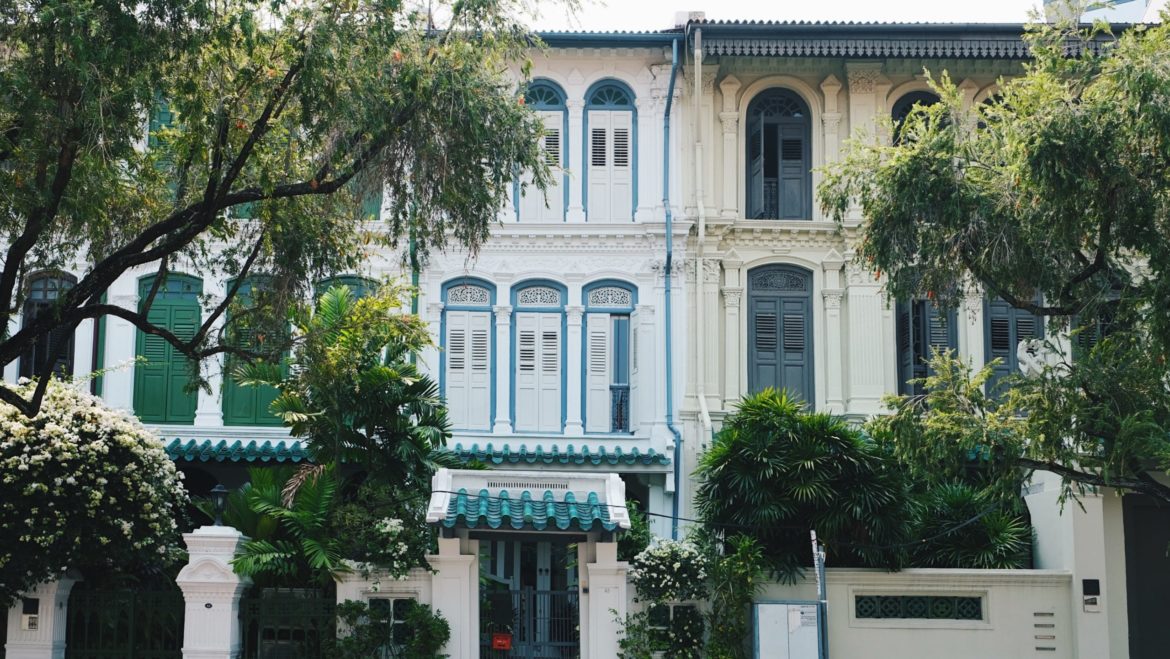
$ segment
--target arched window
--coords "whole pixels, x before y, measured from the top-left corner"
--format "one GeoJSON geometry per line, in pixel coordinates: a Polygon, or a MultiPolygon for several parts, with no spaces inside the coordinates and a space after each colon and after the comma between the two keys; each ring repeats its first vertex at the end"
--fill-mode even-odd
{"type": "Polygon", "coordinates": [[[490,284],[479,279],[463,278],[444,284],[442,292],[444,304],[441,335],[442,350],[440,359],[441,387],[445,397],[452,427],[459,430],[490,430],[494,405],[494,362],[493,306],[495,302],[495,288],[490,284]]]}
{"type": "Polygon", "coordinates": [[[603,281],[587,285],[583,291],[586,306],[585,327],[586,334],[584,380],[584,420],[586,432],[631,432],[632,393],[632,335],[631,318],[636,302],[636,290],[625,282],[603,281]]]}
{"type": "Polygon", "coordinates": [[[893,106],[891,113],[893,125],[893,141],[896,145],[900,140],[901,129],[906,119],[916,106],[928,107],[940,102],[940,98],[932,92],[926,91],[913,91],[901,96],[893,106]]]}
{"type": "Polygon", "coordinates": [[[755,97],[749,105],[747,116],[747,178],[748,186],[747,195],[748,217],[759,219],[810,219],[812,214],[811,165],[811,122],[808,107],[796,93],[783,89],[771,89],[755,97]]]}
{"type": "Polygon", "coordinates": [[[513,316],[513,398],[515,430],[533,432],[560,432],[563,427],[564,365],[564,311],[567,294],[565,287],[552,282],[534,281],[519,284],[512,292],[513,316]]]}
{"type": "Polygon", "coordinates": [[[620,221],[632,221],[637,202],[636,179],[636,113],[633,93],[623,84],[616,81],[609,80],[596,83],[586,94],[585,119],[585,140],[586,146],[585,189],[587,220],[593,222],[620,221]]]}
{"type": "MultiPolygon", "coordinates": [[[[72,376],[74,367],[74,336],[66,327],[55,327],[51,331],[36,338],[34,342],[21,357],[19,367],[19,376],[32,378],[39,375],[47,362],[52,358],[53,364],[52,370],[59,376],[72,376]],[[54,351],[57,347],[55,358],[50,356],[54,351]]],[[[76,281],[72,276],[61,273],[40,273],[30,278],[23,307],[22,321],[25,326],[43,314],[52,313],[59,297],[74,286],[76,281]]]]}
{"type": "Polygon", "coordinates": [[[541,140],[546,162],[554,178],[544,193],[529,184],[532,178],[526,173],[516,185],[515,202],[518,221],[549,222],[560,222],[564,220],[568,194],[567,174],[563,166],[568,156],[568,145],[564,137],[567,132],[568,116],[564,92],[552,82],[545,80],[537,80],[530,84],[525,92],[525,102],[540,118],[544,126],[544,133],[541,140]]]}
{"type": "MultiPolygon", "coordinates": [[[[193,423],[197,404],[197,393],[186,390],[190,379],[190,367],[185,357],[160,337],[138,331],[135,354],[142,360],[135,365],[134,390],[134,409],[143,422],[189,424],[193,423]]],[[[201,310],[199,295],[203,292],[201,279],[179,274],[169,274],[159,286],[147,315],[147,321],[156,326],[167,328],[179,338],[186,340],[193,337],[201,324],[201,310]]],[[[139,284],[140,311],[153,285],[154,276],[142,278],[139,284]]]]}
{"type": "Polygon", "coordinates": [[[811,406],[814,399],[813,377],[812,276],[809,271],[794,266],[774,265],[752,269],[748,275],[748,297],[749,347],[748,380],[749,389],[753,394],[768,388],[786,389],[793,395],[811,406]]]}

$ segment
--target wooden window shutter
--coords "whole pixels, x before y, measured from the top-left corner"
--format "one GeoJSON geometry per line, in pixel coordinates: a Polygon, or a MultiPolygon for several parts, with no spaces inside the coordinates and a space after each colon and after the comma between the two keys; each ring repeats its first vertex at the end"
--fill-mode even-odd
{"type": "Polygon", "coordinates": [[[612,357],[610,353],[612,321],[608,314],[591,313],[587,315],[586,397],[586,432],[610,432],[610,394],[612,357]]]}

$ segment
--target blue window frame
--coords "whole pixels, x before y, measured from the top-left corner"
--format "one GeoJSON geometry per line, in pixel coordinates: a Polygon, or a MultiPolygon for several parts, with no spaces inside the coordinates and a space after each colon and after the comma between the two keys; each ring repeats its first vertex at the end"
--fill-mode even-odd
{"type": "Polygon", "coordinates": [[[449,420],[455,430],[489,431],[494,421],[495,402],[496,349],[493,308],[496,301],[496,288],[492,283],[477,278],[463,277],[445,283],[442,287],[443,307],[440,336],[440,389],[448,407],[449,420]]]}
{"type": "Polygon", "coordinates": [[[544,124],[545,133],[541,139],[541,145],[545,153],[546,160],[555,177],[560,169],[560,180],[543,193],[532,186],[522,190],[522,182],[518,179],[513,185],[513,200],[517,221],[564,221],[569,203],[569,184],[568,171],[563,164],[571,161],[568,140],[568,119],[566,95],[559,85],[546,79],[536,79],[527,86],[524,95],[526,105],[539,115],[544,124]]]}
{"type": "Polygon", "coordinates": [[[618,80],[604,79],[591,86],[585,96],[583,139],[583,198],[587,221],[632,221],[638,203],[637,180],[637,117],[634,94],[628,86],[618,80]]]}
{"type": "Polygon", "coordinates": [[[630,433],[634,427],[631,422],[633,397],[631,315],[637,303],[637,289],[633,284],[615,280],[604,280],[589,284],[582,290],[586,307],[585,336],[582,347],[582,406],[585,429],[589,433],[630,433]]]}
{"type": "Polygon", "coordinates": [[[515,430],[519,432],[563,432],[565,421],[566,394],[565,379],[566,332],[565,309],[567,290],[565,286],[557,282],[546,280],[528,280],[515,285],[510,296],[513,308],[512,327],[511,411],[515,430]]]}

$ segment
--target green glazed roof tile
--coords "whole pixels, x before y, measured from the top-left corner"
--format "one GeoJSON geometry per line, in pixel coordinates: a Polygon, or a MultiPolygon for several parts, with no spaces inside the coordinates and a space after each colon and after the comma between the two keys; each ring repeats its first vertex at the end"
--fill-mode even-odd
{"type": "Polygon", "coordinates": [[[491,442],[482,447],[477,443],[466,448],[461,444],[456,444],[454,451],[463,462],[476,461],[491,465],[542,464],[546,465],[639,466],[666,466],[672,464],[669,457],[652,449],[642,452],[635,448],[627,452],[618,447],[608,452],[604,446],[593,450],[583,445],[579,451],[570,443],[564,452],[555,443],[549,451],[538,445],[532,450],[522,443],[517,450],[506,444],[496,449],[491,442]]]}
{"type": "Polygon", "coordinates": [[[618,524],[610,519],[608,507],[601,504],[596,492],[589,492],[586,501],[578,502],[573,492],[566,492],[560,501],[551,491],[545,491],[539,499],[534,498],[530,491],[524,490],[518,498],[512,498],[505,489],[493,497],[485,488],[476,495],[469,495],[466,489],[460,489],[450,500],[446,516],[440,523],[448,529],[460,525],[473,529],[477,528],[525,530],[570,530],[588,532],[596,525],[605,530],[611,531],[617,528],[618,524]]]}
{"type": "Polygon", "coordinates": [[[295,463],[311,459],[308,452],[299,440],[255,441],[242,441],[184,440],[176,438],[165,447],[168,456],[174,461],[203,462],[290,462],[295,463]]]}

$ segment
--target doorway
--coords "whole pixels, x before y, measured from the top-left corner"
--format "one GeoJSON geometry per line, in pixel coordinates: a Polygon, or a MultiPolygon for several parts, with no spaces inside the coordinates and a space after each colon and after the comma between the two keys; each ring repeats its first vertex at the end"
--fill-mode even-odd
{"type": "Polygon", "coordinates": [[[505,658],[546,659],[572,659],[580,656],[578,582],[575,545],[565,541],[541,540],[486,540],[481,540],[480,565],[481,657],[485,659],[505,658]],[[510,649],[492,647],[506,634],[510,649]]]}
{"type": "Polygon", "coordinates": [[[1166,648],[1170,646],[1170,627],[1165,623],[1170,616],[1170,602],[1167,598],[1170,589],[1170,506],[1148,497],[1131,494],[1123,497],[1123,511],[1125,542],[1127,600],[1130,654],[1131,659],[1160,659],[1166,656],[1166,648]]]}

